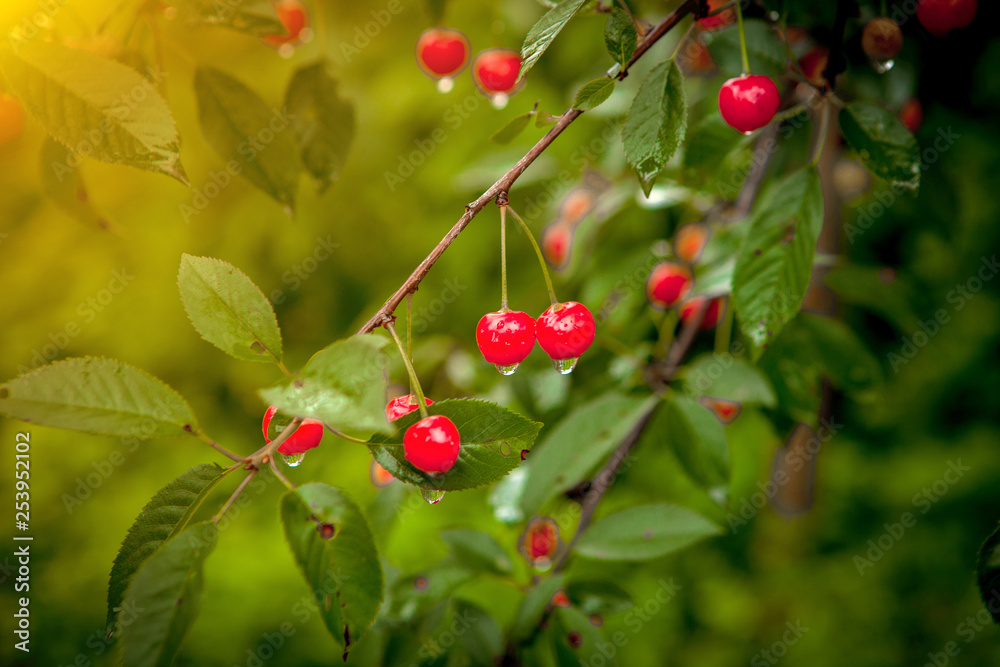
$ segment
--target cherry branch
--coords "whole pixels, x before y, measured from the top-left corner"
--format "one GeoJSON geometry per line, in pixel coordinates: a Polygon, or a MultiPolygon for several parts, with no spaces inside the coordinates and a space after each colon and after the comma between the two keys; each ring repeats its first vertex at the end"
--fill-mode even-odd
{"type": "MultiPolygon", "coordinates": [[[[393,317],[395,310],[406,297],[417,290],[420,283],[438,259],[483,208],[500,194],[506,194],[521,175],[583,111],[570,108],[564,112],[557,123],[515,164],[497,181],[476,200],[466,205],[464,213],[444,237],[384,304],[358,331],[359,335],[371,332],[393,317]]],[[[630,67],[640,58],[661,38],[689,14],[698,8],[699,0],[685,0],[682,4],[649,32],[639,44],[630,60],[616,77],[624,80],[630,67]]]]}

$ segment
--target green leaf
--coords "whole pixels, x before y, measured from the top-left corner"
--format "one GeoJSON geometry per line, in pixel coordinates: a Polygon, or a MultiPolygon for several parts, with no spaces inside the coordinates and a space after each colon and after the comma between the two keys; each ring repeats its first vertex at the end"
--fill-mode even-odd
{"type": "Polygon", "coordinates": [[[330,74],[328,65],[324,60],[297,70],[290,81],[285,98],[285,105],[288,113],[292,118],[292,127],[301,152],[302,163],[315,180],[319,193],[324,192],[336,178],[344,166],[355,132],[355,113],[353,105],[339,95],[337,80],[330,74]]]}
{"type": "Polygon", "coordinates": [[[337,341],[315,354],[299,372],[275,385],[259,391],[260,396],[285,414],[318,419],[337,429],[370,433],[376,431],[393,432],[385,417],[385,378],[384,371],[387,359],[382,349],[388,341],[385,337],[370,334],[337,341]]]}
{"type": "Polygon", "coordinates": [[[531,448],[542,425],[495,404],[473,399],[450,399],[435,403],[428,407],[428,413],[447,416],[457,426],[461,439],[460,455],[454,467],[441,477],[433,477],[417,469],[406,461],[402,445],[404,432],[421,418],[419,412],[414,411],[393,423],[396,429],[391,435],[373,437],[370,448],[377,461],[399,480],[428,489],[457,490],[473,488],[490,483],[506,475],[521,463],[523,453],[531,448]]]}
{"type": "Polygon", "coordinates": [[[609,615],[630,610],[635,606],[631,595],[617,584],[609,581],[599,580],[575,580],[568,584],[566,592],[573,604],[585,614],[609,615]]]}
{"type": "Polygon", "coordinates": [[[129,529],[116,556],[110,573],[107,603],[107,631],[112,632],[127,588],[135,572],[162,544],[182,531],[209,494],[226,474],[225,469],[213,463],[195,466],[159,490],[143,508],[129,529]]]}
{"type": "Polygon", "coordinates": [[[977,578],[982,599],[995,623],[1000,624],[1000,611],[996,607],[997,602],[1000,598],[1000,528],[999,526],[985,542],[980,549],[977,567],[977,578]]]}
{"type": "Polygon", "coordinates": [[[484,532],[470,529],[453,529],[440,532],[440,536],[449,546],[456,560],[466,567],[499,575],[511,574],[513,566],[508,555],[492,536],[484,532]]]}
{"type": "Polygon", "coordinates": [[[514,117],[489,137],[490,142],[502,145],[508,144],[516,138],[528,125],[534,113],[528,112],[514,117]]]}
{"type": "Polygon", "coordinates": [[[798,311],[805,297],[812,272],[813,258],[823,218],[823,195],[819,176],[815,168],[809,168],[792,174],[772,187],[768,197],[760,203],[750,225],[750,230],[739,252],[733,277],[733,299],[743,332],[752,343],[752,358],[756,361],[764,347],[798,311]]]}
{"type": "Polygon", "coordinates": [[[519,82],[539,59],[566,24],[587,0],[563,0],[545,13],[532,27],[527,34],[521,50],[522,64],[518,77],[519,82]]]}
{"type": "Polygon", "coordinates": [[[614,78],[602,77],[591,81],[581,87],[576,96],[572,105],[574,109],[585,111],[590,110],[598,106],[608,99],[615,89],[616,81],[614,78]]]}
{"type": "Polygon", "coordinates": [[[511,639],[517,641],[530,637],[538,628],[547,607],[553,595],[563,587],[565,582],[565,573],[558,573],[544,579],[535,587],[530,589],[521,602],[510,630],[511,639]]]}
{"type": "Polygon", "coordinates": [[[710,411],[690,398],[674,393],[666,400],[646,430],[647,434],[655,434],[672,450],[688,475],[707,490],[727,486],[729,478],[729,460],[728,445],[722,424],[710,411]]]}
{"type": "Polygon", "coordinates": [[[838,115],[840,127],[846,140],[858,152],[869,171],[893,184],[916,191],[919,187],[921,173],[919,147],[917,141],[901,121],[897,113],[886,107],[872,102],[859,101],[847,104],[838,115]]]}
{"type": "Polygon", "coordinates": [[[686,366],[683,377],[686,394],[693,397],[708,396],[748,404],[757,404],[773,408],[776,404],[776,396],[765,373],[758,368],[732,355],[703,354],[686,366]]]}
{"type": "MultiPolygon", "coordinates": [[[[786,69],[786,58],[784,46],[772,28],[764,21],[757,19],[746,19],[744,25],[748,56],[751,72],[769,76],[776,79],[780,78],[786,69]]],[[[729,76],[739,76],[743,71],[739,40],[739,31],[734,29],[702,33],[701,37],[709,48],[713,58],[722,73],[729,76]]]]}
{"type": "Polygon", "coordinates": [[[204,339],[235,358],[249,361],[282,363],[282,339],[276,317],[269,301],[249,277],[233,265],[218,259],[182,254],[177,281],[184,308],[194,327],[204,339]]]}
{"type": "Polygon", "coordinates": [[[425,0],[424,3],[428,16],[430,25],[439,25],[442,23],[446,7],[446,0],[425,0]]]}
{"type": "Polygon", "coordinates": [[[389,616],[405,621],[411,621],[451,596],[458,587],[475,578],[477,573],[450,559],[446,559],[416,574],[398,579],[393,585],[390,598],[392,607],[389,616]]]}
{"type": "Polygon", "coordinates": [[[43,143],[40,164],[40,172],[42,188],[47,196],[61,209],[67,214],[87,226],[104,230],[110,229],[112,225],[95,207],[90,200],[89,193],[78,166],[81,158],[48,136],[43,143]]]}
{"type": "Polygon", "coordinates": [[[166,103],[157,91],[153,82],[121,63],[57,44],[36,39],[16,46],[16,50],[0,49],[0,65],[12,90],[52,137],[75,152],[113,164],[121,164],[167,175],[187,184],[179,155],[179,140],[173,118],[166,103]]]}
{"type": "Polygon", "coordinates": [[[285,29],[275,13],[274,4],[269,0],[242,0],[235,2],[228,0],[168,0],[167,4],[177,9],[180,17],[188,22],[223,27],[258,36],[285,34],[285,29]]]}
{"type": "Polygon", "coordinates": [[[659,399],[647,396],[624,396],[616,392],[610,392],[578,407],[555,426],[528,459],[524,467],[526,478],[519,505],[525,516],[534,514],[553,496],[573,486],[582,480],[619,445],[626,436],[654,407],[659,399]]]}
{"type": "Polygon", "coordinates": [[[500,663],[504,651],[503,634],[500,626],[497,622],[487,611],[476,605],[461,599],[455,599],[455,622],[460,630],[456,633],[459,637],[459,643],[469,654],[473,658],[474,663],[486,667],[491,667],[500,663]]]}
{"type": "Polygon", "coordinates": [[[323,619],[332,637],[344,650],[345,658],[352,645],[362,638],[373,623],[383,599],[383,576],[378,553],[367,521],[356,504],[343,491],[314,481],[284,494],[281,503],[281,516],[286,537],[297,562],[314,595],[323,619]]]}
{"type": "Polygon", "coordinates": [[[176,392],[156,378],[136,368],[115,360],[89,357],[57,361],[29,372],[0,386],[0,413],[42,425],[81,431],[100,435],[129,436],[140,439],[182,436],[197,431],[197,422],[188,405],[176,392]]]}
{"type": "Polygon", "coordinates": [[[178,652],[185,635],[193,623],[198,612],[203,585],[203,562],[214,548],[218,531],[209,521],[195,524],[168,541],[145,561],[135,574],[124,597],[122,615],[128,611],[131,615],[129,623],[121,622],[121,633],[123,664],[133,667],[166,667],[172,663],[178,652]]]}
{"type": "Polygon", "coordinates": [[[242,174],[254,185],[282,204],[289,216],[293,211],[300,167],[294,132],[289,130],[293,120],[285,109],[270,108],[259,96],[239,81],[216,69],[201,66],[195,73],[195,91],[198,102],[199,120],[205,139],[227,163],[227,169],[242,174]]]}
{"type": "Polygon", "coordinates": [[[627,12],[615,6],[606,24],[604,36],[607,49],[613,60],[623,66],[630,60],[636,49],[638,38],[634,22],[627,12]]]}
{"type": "Polygon", "coordinates": [[[576,553],[584,557],[601,560],[638,561],[655,559],[686,547],[700,540],[720,532],[717,526],[702,516],[686,508],[665,504],[651,504],[632,507],[610,515],[593,524],[580,536],[575,549],[576,553]]]}
{"type": "Polygon", "coordinates": [[[548,631],[559,665],[578,667],[588,667],[597,663],[611,667],[616,663],[600,649],[605,643],[600,630],[591,623],[588,617],[575,608],[558,607],[553,610],[552,624],[548,631]],[[573,642],[569,641],[572,635],[573,642]]]}
{"type": "Polygon", "coordinates": [[[648,198],[656,177],[684,140],[687,121],[687,104],[683,76],[675,61],[671,60],[660,64],[653,68],[641,85],[630,108],[623,129],[624,148],[629,163],[636,172],[644,192],[648,198]]]}

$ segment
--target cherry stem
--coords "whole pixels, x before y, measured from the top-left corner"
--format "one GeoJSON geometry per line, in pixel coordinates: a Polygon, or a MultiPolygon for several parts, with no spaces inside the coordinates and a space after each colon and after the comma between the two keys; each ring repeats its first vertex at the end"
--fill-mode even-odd
{"type": "Polygon", "coordinates": [[[400,352],[403,357],[403,361],[410,379],[411,385],[417,396],[417,406],[420,412],[422,418],[426,419],[429,415],[427,409],[424,394],[411,360],[406,356],[403,344],[399,337],[391,320],[387,320],[384,324],[385,328],[390,332],[400,352]]]}
{"type": "Polygon", "coordinates": [[[221,519],[236,500],[242,493],[258,471],[255,467],[250,471],[218,512],[212,518],[213,525],[217,525],[221,519]]]}
{"type": "MultiPolygon", "coordinates": [[[[412,362],[413,357],[412,352],[412,292],[407,297],[406,324],[407,339],[406,340],[406,357],[412,362]]],[[[412,386],[410,394],[412,396],[413,391],[412,386]]]]}
{"type": "Polygon", "coordinates": [[[675,60],[679,52],[682,47],[686,42],[693,31],[697,24],[697,21],[692,21],[691,23],[678,42],[676,47],[673,52],[671,56],[671,60],[675,60]]]}
{"type": "Polygon", "coordinates": [[[742,13],[741,2],[735,2],[735,7],[737,16],[739,37],[743,72],[744,75],[749,74],[750,72],[749,62],[745,35],[743,18],[742,13]]]}
{"type": "Polygon", "coordinates": [[[345,440],[362,444],[368,444],[368,441],[347,434],[332,426],[325,422],[323,422],[323,427],[337,437],[345,440]]]}
{"type": "Polygon", "coordinates": [[[295,484],[290,481],[280,470],[273,456],[268,458],[268,463],[273,473],[289,490],[294,490],[297,488],[295,484]]]}
{"type": "Polygon", "coordinates": [[[221,453],[230,459],[237,462],[244,462],[243,458],[217,443],[204,433],[204,432],[200,430],[193,434],[193,435],[221,453]]]}
{"type": "Polygon", "coordinates": [[[509,311],[508,298],[508,290],[506,264],[506,207],[501,205],[500,210],[501,249],[501,303],[500,312],[503,313],[509,311]]]}
{"type": "Polygon", "coordinates": [[[537,257],[543,274],[550,300],[552,305],[559,303],[556,297],[553,286],[543,254],[531,231],[527,225],[512,207],[507,204],[501,207],[501,215],[503,215],[504,209],[508,209],[523,229],[534,250],[537,257]]]}

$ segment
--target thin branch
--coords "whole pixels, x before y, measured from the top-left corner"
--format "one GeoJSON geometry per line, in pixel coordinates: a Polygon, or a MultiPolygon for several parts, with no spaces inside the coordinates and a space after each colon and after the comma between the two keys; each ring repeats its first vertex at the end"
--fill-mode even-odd
{"type": "Polygon", "coordinates": [[[250,471],[236,489],[217,514],[212,517],[213,524],[217,524],[236,500],[240,496],[247,486],[257,473],[257,469],[251,469],[250,471]]]}
{"type": "MultiPolygon", "coordinates": [[[[406,296],[416,291],[420,283],[438,259],[483,208],[501,193],[507,193],[517,179],[583,111],[568,108],[558,121],[510,170],[474,201],[466,205],[465,212],[443,238],[380,309],[359,329],[358,334],[370,333],[389,319],[406,296]]],[[[650,31],[638,46],[634,54],[618,76],[620,80],[627,76],[629,68],[640,58],[661,38],[687,15],[693,12],[698,6],[698,0],[685,0],[683,4],[650,31]]]]}

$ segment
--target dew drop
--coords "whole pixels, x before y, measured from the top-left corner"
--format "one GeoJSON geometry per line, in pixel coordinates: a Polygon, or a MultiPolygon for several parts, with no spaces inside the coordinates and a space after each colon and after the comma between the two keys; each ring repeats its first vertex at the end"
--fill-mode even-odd
{"type": "Polygon", "coordinates": [[[508,376],[513,375],[519,367],[519,363],[511,365],[496,364],[496,368],[501,375],[508,376]]]}
{"type": "Polygon", "coordinates": [[[511,446],[509,442],[503,441],[500,446],[500,453],[505,457],[510,455],[512,450],[511,446]]]}
{"type": "Polygon", "coordinates": [[[288,455],[282,454],[283,459],[285,464],[290,467],[297,467],[301,464],[304,459],[305,453],[301,452],[302,453],[288,455]]]}
{"type": "Polygon", "coordinates": [[[749,131],[745,131],[741,133],[745,136],[749,136],[754,133],[753,132],[752,130],[749,131]]]}
{"type": "Polygon", "coordinates": [[[441,490],[431,489],[425,489],[421,489],[421,494],[423,498],[427,503],[432,505],[438,503],[443,499],[445,492],[441,490]]]}
{"type": "Polygon", "coordinates": [[[553,359],[552,362],[556,371],[562,375],[570,374],[574,369],[578,361],[578,357],[558,360],[553,359]]]}
{"type": "Polygon", "coordinates": [[[504,109],[507,105],[509,101],[509,95],[502,93],[496,93],[490,97],[490,101],[494,108],[500,110],[504,109]]]}
{"type": "Polygon", "coordinates": [[[884,74],[892,70],[895,64],[894,60],[890,59],[886,60],[869,59],[874,70],[879,74],[884,74]]]}
{"type": "Polygon", "coordinates": [[[437,88],[440,93],[444,94],[449,92],[453,89],[454,85],[454,79],[450,77],[444,77],[439,79],[437,83],[437,88]]]}

